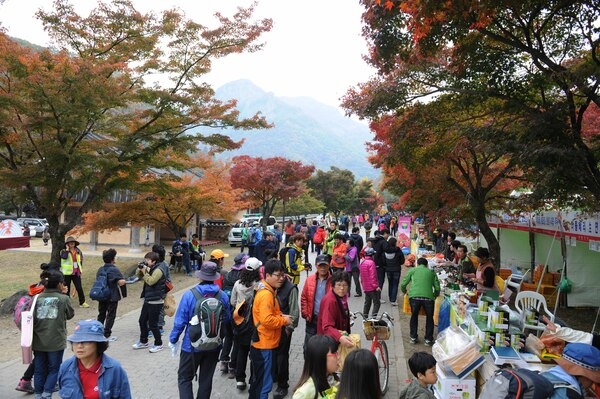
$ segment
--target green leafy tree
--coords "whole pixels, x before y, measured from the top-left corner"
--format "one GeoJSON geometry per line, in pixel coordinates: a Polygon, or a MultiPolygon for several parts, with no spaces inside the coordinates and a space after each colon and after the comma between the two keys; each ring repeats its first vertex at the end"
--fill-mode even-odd
{"type": "Polygon", "coordinates": [[[309,191],[304,191],[299,197],[293,198],[285,202],[285,210],[283,206],[283,202],[279,203],[275,206],[273,211],[275,215],[294,216],[312,214],[319,214],[323,212],[324,207],[324,203],[311,195],[309,191]]]}
{"type": "Polygon", "coordinates": [[[355,202],[355,178],[353,174],[350,170],[337,168],[332,166],[329,171],[325,172],[320,170],[307,181],[307,186],[312,190],[314,197],[322,201],[325,205],[323,212],[323,217],[331,211],[337,219],[342,212],[351,211],[352,207],[355,202]]]}
{"type": "Polygon", "coordinates": [[[233,53],[252,52],[260,49],[259,36],[271,29],[271,19],[252,21],[253,7],[241,8],[230,18],[216,13],[217,25],[211,28],[187,19],[177,9],[158,14],[137,12],[129,0],[114,0],[109,3],[101,3],[86,17],[79,16],[67,0],[56,0],[52,11],[38,11],[37,16],[52,39],[55,51],[37,52],[19,45],[0,32],[0,181],[2,186],[19,190],[49,222],[52,241],[52,257],[57,260],[66,235],[80,220],[80,215],[99,208],[117,190],[134,190],[141,176],[161,171],[182,171],[186,166],[191,152],[200,144],[208,145],[212,151],[221,151],[241,145],[222,135],[201,133],[203,127],[263,128],[269,126],[260,115],[241,120],[234,101],[222,102],[215,99],[213,89],[201,80],[211,69],[211,61],[233,53]]]}

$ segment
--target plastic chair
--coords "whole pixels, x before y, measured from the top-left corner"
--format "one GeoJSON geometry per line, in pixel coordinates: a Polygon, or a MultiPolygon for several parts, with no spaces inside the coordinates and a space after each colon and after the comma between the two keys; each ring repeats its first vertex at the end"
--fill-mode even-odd
{"type": "Polygon", "coordinates": [[[506,284],[512,289],[514,289],[517,293],[518,294],[521,290],[522,283],[526,280],[527,280],[527,276],[531,273],[531,269],[528,269],[522,276],[518,276],[516,273],[512,273],[510,277],[506,280],[506,284]]]}
{"type": "Polygon", "coordinates": [[[523,328],[539,331],[545,331],[545,324],[531,324],[527,323],[525,315],[527,310],[534,310],[540,313],[543,311],[551,321],[554,321],[555,315],[548,310],[546,301],[543,295],[533,291],[519,291],[515,300],[515,306],[523,321],[523,328]]]}

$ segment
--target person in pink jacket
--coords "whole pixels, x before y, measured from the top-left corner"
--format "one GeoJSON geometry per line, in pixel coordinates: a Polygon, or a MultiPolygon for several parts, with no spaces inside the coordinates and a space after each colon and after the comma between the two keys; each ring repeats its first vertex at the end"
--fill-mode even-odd
{"type": "Polygon", "coordinates": [[[372,317],[376,317],[380,307],[381,290],[378,283],[376,267],[375,263],[372,258],[375,253],[374,249],[368,246],[364,251],[365,256],[359,267],[360,271],[360,279],[362,283],[362,286],[365,297],[363,309],[363,315],[368,318],[372,302],[373,304],[373,312],[372,317]]]}

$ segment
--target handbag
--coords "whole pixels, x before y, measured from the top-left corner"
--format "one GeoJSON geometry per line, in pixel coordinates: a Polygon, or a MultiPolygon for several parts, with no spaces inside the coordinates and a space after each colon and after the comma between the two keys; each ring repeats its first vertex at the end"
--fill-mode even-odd
{"type": "Polygon", "coordinates": [[[34,313],[37,299],[39,295],[35,295],[32,302],[30,309],[26,311],[21,311],[21,337],[22,359],[23,364],[31,364],[33,360],[32,342],[33,338],[34,313]]]}
{"type": "Polygon", "coordinates": [[[166,280],[165,284],[165,288],[166,294],[174,289],[174,286],[171,280],[166,280]]]}
{"type": "Polygon", "coordinates": [[[171,317],[175,314],[176,309],[177,305],[175,298],[173,294],[169,292],[166,295],[163,306],[165,315],[171,317]]]}

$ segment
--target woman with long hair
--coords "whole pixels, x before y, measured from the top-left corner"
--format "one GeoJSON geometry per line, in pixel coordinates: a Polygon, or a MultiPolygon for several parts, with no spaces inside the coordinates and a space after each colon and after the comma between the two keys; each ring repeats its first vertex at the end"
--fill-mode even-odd
{"type": "Polygon", "coordinates": [[[341,379],[336,399],[381,399],[382,397],[379,375],[379,371],[377,361],[373,353],[366,349],[356,349],[348,354],[343,366],[341,379]]]}
{"type": "Polygon", "coordinates": [[[317,399],[325,396],[325,392],[331,388],[329,381],[329,377],[339,368],[337,350],[339,345],[332,337],[325,335],[315,335],[309,339],[304,352],[304,364],[302,373],[299,381],[294,390],[293,399],[317,399]]]}

